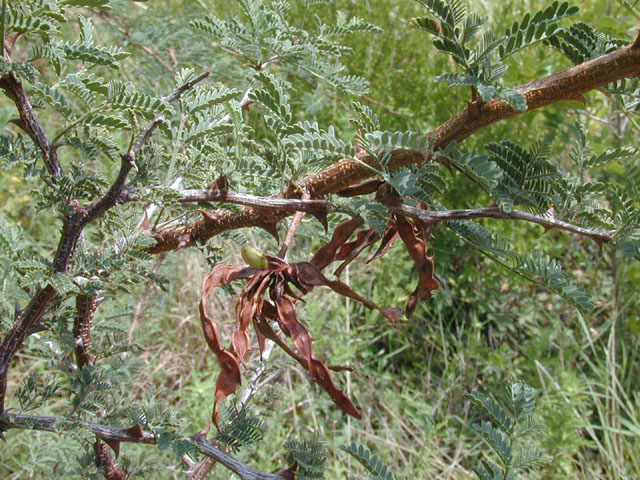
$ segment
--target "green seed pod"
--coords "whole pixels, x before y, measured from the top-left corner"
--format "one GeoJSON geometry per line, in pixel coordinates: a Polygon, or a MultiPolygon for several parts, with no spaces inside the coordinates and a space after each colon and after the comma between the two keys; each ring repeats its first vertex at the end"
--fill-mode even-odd
{"type": "Polygon", "coordinates": [[[263,253],[256,249],[252,247],[242,247],[241,251],[241,255],[244,261],[249,265],[255,268],[266,269],[268,268],[268,262],[266,258],[263,253]]]}

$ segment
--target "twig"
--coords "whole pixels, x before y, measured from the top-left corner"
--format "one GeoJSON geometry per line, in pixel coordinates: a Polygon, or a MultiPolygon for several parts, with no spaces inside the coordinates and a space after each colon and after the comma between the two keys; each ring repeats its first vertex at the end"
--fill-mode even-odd
{"type": "MultiPolygon", "coordinates": [[[[143,311],[148,301],[154,283],[152,281],[148,281],[145,286],[142,294],[136,303],[133,313],[131,323],[128,334],[128,341],[131,342],[133,338],[133,334],[139,321],[142,316],[143,311]]],[[[165,258],[165,255],[160,255],[157,260],[151,271],[156,274],[165,258]]]]}
{"type": "Polygon", "coordinates": [[[191,471],[188,477],[189,480],[203,480],[215,465],[217,462],[210,457],[206,457],[198,462],[193,464],[193,465],[190,469],[191,471]]]}
{"type": "Polygon", "coordinates": [[[2,5],[0,15],[1,15],[0,20],[0,40],[2,43],[0,47],[2,50],[0,57],[5,58],[5,22],[6,14],[7,0],[2,0],[2,5]]]}
{"type": "MultiPolygon", "coordinates": [[[[163,67],[169,72],[173,72],[176,67],[172,68],[163,60],[150,48],[144,45],[136,43],[131,41],[131,35],[130,31],[124,28],[117,25],[102,11],[99,16],[108,23],[112,26],[115,26],[118,30],[121,33],[127,37],[131,43],[137,46],[159,63],[163,67]]],[[[177,62],[173,59],[174,61],[174,65],[177,66],[177,62]]]]}
{"type": "Polygon", "coordinates": [[[297,212],[294,217],[288,230],[285,239],[281,248],[278,254],[280,258],[284,259],[286,255],[288,250],[292,243],[295,236],[295,232],[297,228],[306,214],[305,212],[297,212]]]}
{"type": "Polygon", "coordinates": [[[171,102],[179,98],[188,90],[192,88],[206,78],[210,76],[211,72],[212,71],[208,70],[190,80],[183,85],[175,89],[171,93],[161,99],[167,102],[171,102]]]}
{"type": "Polygon", "coordinates": [[[387,105],[364,94],[358,94],[357,96],[367,101],[368,102],[375,104],[381,107],[390,113],[394,115],[402,115],[402,112],[395,110],[391,107],[387,105]]]}
{"type": "MultiPolygon", "coordinates": [[[[60,428],[66,421],[70,426],[77,425],[82,425],[91,430],[96,436],[109,443],[127,442],[156,445],[157,438],[152,434],[141,430],[116,427],[92,423],[87,423],[71,418],[7,414],[6,413],[0,417],[0,426],[1,430],[16,429],[25,429],[60,433],[60,428]]],[[[200,452],[226,467],[237,475],[243,480],[291,480],[286,477],[277,473],[273,474],[262,472],[246,465],[198,436],[189,440],[197,447],[200,452]]]]}
{"type": "Polygon", "coordinates": [[[463,220],[483,218],[491,218],[526,221],[540,225],[547,229],[558,229],[567,231],[578,235],[587,237],[599,243],[609,243],[615,241],[614,237],[615,231],[598,231],[584,228],[547,216],[537,215],[527,212],[516,210],[509,212],[505,212],[494,206],[475,209],[446,210],[440,211],[424,210],[406,205],[388,206],[390,211],[421,220],[423,222],[432,224],[444,221],[455,220],[463,220]]]}
{"type": "MultiPolygon", "coordinates": [[[[255,369],[253,374],[239,400],[237,406],[239,410],[244,409],[253,396],[258,392],[260,388],[267,384],[273,377],[270,377],[264,381],[259,382],[260,378],[267,369],[267,363],[274,348],[275,344],[272,340],[266,339],[264,351],[261,352],[261,361],[255,369]]],[[[276,375],[281,374],[278,371],[276,375]]]]}
{"type": "Polygon", "coordinates": [[[176,192],[180,194],[179,202],[183,203],[204,202],[222,202],[249,206],[256,209],[273,210],[273,209],[312,213],[325,213],[330,204],[325,200],[312,200],[288,199],[273,197],[262,197],[249,194],[238,193],[233,191],[223,192],[210,189],[187,189],[176,192]]]}
{"type": "Polygon", "coordinates": [[[52,145],[32,107],[27,96],[23,86],[12,74],[0,78],[0,88],[6,91],[9,97],[14,101],[20,116],[21,121],[18,124],[31,138],[41,151],[45,165],[54,182],[63,175],[63,172],[58,158],[56,149],[52,145]]]}

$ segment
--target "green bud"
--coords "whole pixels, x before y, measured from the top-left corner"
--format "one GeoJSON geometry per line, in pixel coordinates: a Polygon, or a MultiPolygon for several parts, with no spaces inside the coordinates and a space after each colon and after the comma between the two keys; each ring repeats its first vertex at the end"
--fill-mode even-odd
{"type": "Polygon", "coordinates": [[[244,261],[249,265],[255,268],[265,269],[268,268],[268,263],[267,259],[262,252],[252,247],[242,247],[241,251],[241,255],[244,261]]]}

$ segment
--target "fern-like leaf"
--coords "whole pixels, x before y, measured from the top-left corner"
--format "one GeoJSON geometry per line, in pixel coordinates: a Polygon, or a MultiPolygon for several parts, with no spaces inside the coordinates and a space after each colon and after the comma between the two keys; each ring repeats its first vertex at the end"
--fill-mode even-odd
{"type": "Polygon", "coordinates": [[[386,465],[377,456],[361,445],[352,442],[352,443],[342,446],[341,449],[347,452],[363,466],[368,472],[374,476],[372,480],[396,480],[396,478],[386,465]]]}
{"type": "Polygon", "coordinates": [[[567,2],[560,3],[556,1],[549,6],[533,15],[527,14],[519,21],[514,22],[512,26],[506,31],[503,42],[499,49],[499,54],[501,60],[520,50],[540,41],[547,39],[558,33],[560,29],[556,23],[559,19],[578,13],[579,8],[571,5],[567,2]]]}
{"type": "Polygon", "coordinates": [[[505,465],[510,465],[512,460],[512,452],[509,438],[506,433],[499,429],[493,427],[490,422],[483,422],[479,424],[475,423],[471,425],[473,429],[482,435],[482,436],[498,455],[505,465]]]}
{"type": "Polygon", "coordinates": [[[473,391],[466,396],[471,400],[473,404],[483,409],[502,430],[508,433],[512,432],[514,425],[507,413],[498,402],[494,401],[490,396],[477,391],[473,391]]]}
{"type": "Polygon", "coordinates": [[[397,149],[404,149],[422,151],[426,152],[430,149],[432,142],[430,138],[417,132],[407,132],[375,131],[365,134],[364,137],[370,145],[384,148],[397,149]]]}

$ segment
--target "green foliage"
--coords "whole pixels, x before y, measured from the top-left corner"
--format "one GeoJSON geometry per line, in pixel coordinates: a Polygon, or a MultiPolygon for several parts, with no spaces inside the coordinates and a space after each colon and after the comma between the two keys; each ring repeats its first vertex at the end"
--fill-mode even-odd
{"type": "Polygon", "coordinates": [[[405,132],[374,131],[366,134],[365,138],[368,143],[370,149],[378,147],[393,149],[402,149],[415,150],[427,152],[430,147],[432,142],[428,137],[417,132],[405,132]]]}
{"type": "Polygon", "coordinates": [[[237,17],[225,20],[209,14],[190,23],[193,28],[219,41],[223,47],[238,53],[258,71],[271,64],[279,62],[292,65],[345,91],[367,91],[366,82],[360,77],[343,73],[345,68],[338,58],[353,53],[352,49],[343,45],[339,40],[341,36],[360,32],[373,33],[381,32],[379,28],[359,18],[353,17],[349,19],[344,12],[337,12],[335,25],[327,25],[318,17],[314,16],[314,30],[306,31],[298,27],[291,5],[287,1],[273,2],[262,2],[247,0],[236,0],[244,18],[237,17]]]}
{"type": "Polygon", "coordinates": [[[483,437],[500,460],[500,467],[488,460],[483,460],[472,469],[480,480],[502,480],[518,478],[517,471],[524,470],[543,464],[547,461],[540,451],[528,445],[515,451],[516,443],[523,437],[540,432],[545,426],[534,421],[536,392],[532,387],[521,381],[511,381],[505,386],[507,394],[501,397],[503,405],[490,396],[477,391],[471,392],[468,396],[472,403],[490,417],[489,421],[472,424],[472,428],[483,437]]]}
{"type": "Polygon", "coordinates": [[[499,49],[500,58],[503,59],[510,55],[537,42],[547,39],[553,38],[558,32],[560,27],[555,23],[560,19],[576,14],[579,10],[577,6],[572,6],[567,2],[562,2],[554,1],[550,6],[531,15],[527,13],[520,21],[514,22],[510,29],[507,30],[504,36],[503,42],[499,49]]]}
{"type": "Polygon", "coordinates": [[[560,50],[563,54],[576,64],[584,62],[610,52],[625,45],[625,41],[618,39],[599,31],[584,23],[580,22],[566,28],[562,28],[555,36],[550,36],[548,40],[549,44],[560,50]]]}
{"type": "Polygon", "coordinates": [[[341,448],[348,453],[354,458],[372,475],[371,480],[396,480],[396,478],[385,464],[375,455],[361,445],[354,443],[349,443],[341,448]]]}
{"type": "Polygon", "coordinates": [[[56,396],[59,385],[56,380],[51,380],[40,387],[38,384],[41,377],[39,372],[34,371],[25,379],[22,386],[18,389],[17,394],[21,409],[24,412],[35,409],[45,404],[50,399],[56,396]]]}
{"type": "Polygon", "coordinates": [[[531,211],[542,213],[548,210],[558,194],[558,183],[559,173],[558,169],[549,159],[551,151],[548,145],[541,143],[535,144],[526,151],[518,145],[510,141],[504,140],[498,144],[492,143],[484,146],[490,153],[492,159],[502,172],[502,179],[492,193],[497,204],[505,211],[510,212],[516,204],[522,206],[531,211]]]}
{"type": "Polygon", "coordinates": [[[355,153],[355,147],[337,139],[333,127],[329,127],[327,131],[320,129],[316,123],[312,124],[305,122],[296,126],[296,130],[302,132],[290,135],[283,140],[283,144],[292,146],[304,151],[316,152],[331,160],[335,160],[343,156],[352,157],[355,153]]]}
{"type": "Polygon", "coordinates": [[[469,12],[466,4],[458,0],[447,2],[439,0],[418,0],[427,10],[429,17],[417,17],[411,20],[413,25],[435,36],[434,45],[440,52],[450,55],[457,66],[463,70],[464,74],[448,73],[434,77],[436,81],[445,82],[451,86],[468,86],[473,88],[473,100],[477,94],[484,103],[494,98],[500,100],[519,111],[527,111],[527,105],[524,96],[515,90],[496,83],[506,73],[508,66],[503,62],[507,57],[538,42],[555,37],[562,30],[556,22],[565,17],[575,14],[580,10],[566,2],[560,3],[556,1],[548,7],[533,14],[528,13],[519,21],[514,22],[503,36],[497,37],[490,28],[486,28],[482,36],[477,36],[489,17],[480,17],[476,12],[469,12]]]}
{"type": "Polygon", "coordinates": [[[257,417],[251,414],[246,408],[239,411],[234,409],[230,409],[222,408],[222,424],[220,430],[216,436],[216,440],[229,449],[233,451],[245,446],[249,446],[260,443],[263,438],[264,432],[266,428],[266,424],[257,417]]]}
{"type": "Polygon", "coordinates": [[[323,443],[317,438],[299,441],[291,440],[285,442],[284,447],[288,452],[297,465],[296,472],[296,478],[303,480],[321,479],[325,478],[324,472],[327,459],[327,450],[323,443]]]}

